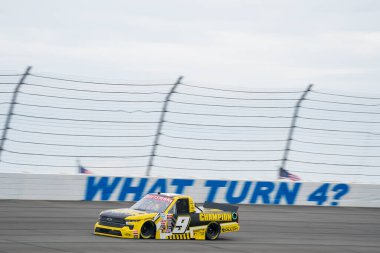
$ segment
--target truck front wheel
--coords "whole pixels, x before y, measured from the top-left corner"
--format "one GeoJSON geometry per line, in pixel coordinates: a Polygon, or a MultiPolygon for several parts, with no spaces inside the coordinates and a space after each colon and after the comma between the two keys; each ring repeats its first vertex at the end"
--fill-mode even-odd
{"type": "Polygon", "coordinates": [[[147,221],[149,222],[145,222],[141,228],[140,233],[140,237],[144,239],[149,239],[154,238],[156,230],[155,228],[155,224],[151,221],[147,221]]]}

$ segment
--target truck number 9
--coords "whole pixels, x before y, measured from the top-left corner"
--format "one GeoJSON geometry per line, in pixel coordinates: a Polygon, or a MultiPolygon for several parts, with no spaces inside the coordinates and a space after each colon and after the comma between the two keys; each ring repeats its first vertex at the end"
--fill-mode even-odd
{"type": "Polygon", "coordinates": [[[178,216],[177,220],[172,233],[185,233],[188,227],[190,221],[190,217],[188,216],[178,216]]]}

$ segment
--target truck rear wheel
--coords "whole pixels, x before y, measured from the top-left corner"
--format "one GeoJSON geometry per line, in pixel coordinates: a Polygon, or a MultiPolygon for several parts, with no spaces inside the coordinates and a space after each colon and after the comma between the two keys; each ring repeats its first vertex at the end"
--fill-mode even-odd
{"type": "Polygon", "coordinates": [[[143,239],[150,239],[155,237],[155,231],[156,233],[155,224],[151,221],[147,221],[149,222],[145,222],[141,228],[140,233],[140,237],[143,239]]]}
{"type": "Polygon", "coordinates": [[[207,227],[206,232],[206,239],[209,240],[215,240],[219,237],[221,228],[219,224],[215,222],[211,222],[207,227]]]}

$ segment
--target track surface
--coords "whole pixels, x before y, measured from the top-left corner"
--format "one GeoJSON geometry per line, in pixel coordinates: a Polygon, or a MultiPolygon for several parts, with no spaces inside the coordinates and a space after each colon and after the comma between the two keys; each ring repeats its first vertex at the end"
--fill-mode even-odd
{"type": "Polygon", "coordinates": [[[218,241],[197,241],[135,240],[111,238],[92,235],[92,228],[100,211],[105,209],[125,207],[131,203],[102,202],[22,201],[10,200],[0,200],[0,253],[16,252],[21,253],[42,252],[92,252],[206,252],[308,252],[380,252],[380,209],[368,208],[310,207],[272,206],[241,206],[239,210],[240,216],[241,232],[222,235],[218,241]]]}

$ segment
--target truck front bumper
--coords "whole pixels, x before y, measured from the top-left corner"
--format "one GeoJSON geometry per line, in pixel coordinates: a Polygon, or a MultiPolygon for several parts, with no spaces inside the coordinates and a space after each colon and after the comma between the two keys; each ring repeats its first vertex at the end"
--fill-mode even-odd
{"type": "Polygon", "coordinates": [[[139,231],[132,228],[132,230],[129,226],[125,226],[121,228],[101,225],[97,222],[94,227],[94,234],[99,235],[112,237],[123,238],[127,238],[134,239],[132,238],[138,239],[139,237],[139,231]]]}

